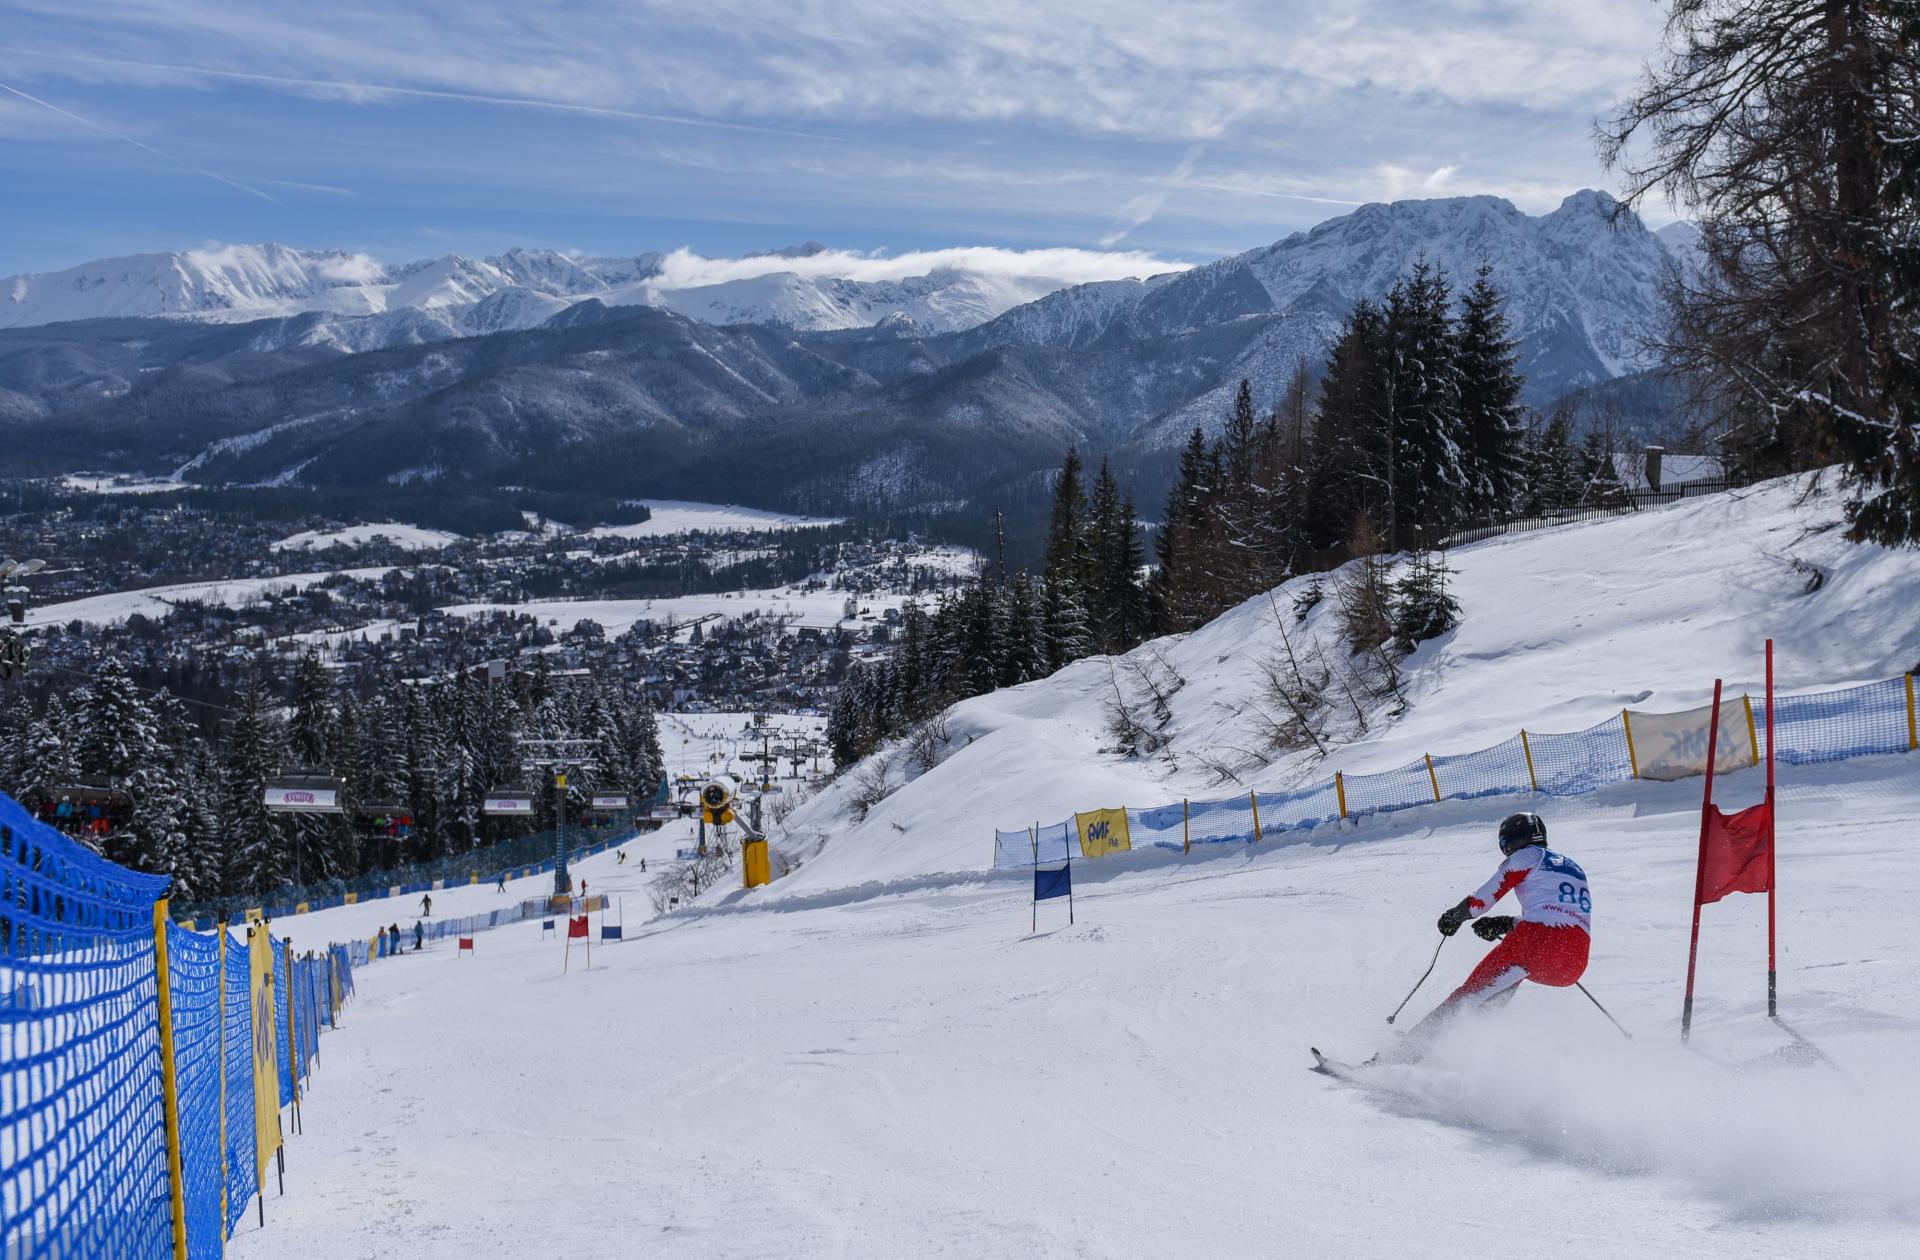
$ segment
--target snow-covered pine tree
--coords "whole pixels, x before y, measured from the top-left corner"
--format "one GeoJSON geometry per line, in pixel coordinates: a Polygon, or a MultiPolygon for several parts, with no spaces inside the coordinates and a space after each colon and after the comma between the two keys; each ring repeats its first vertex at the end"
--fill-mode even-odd
{"type": "Polygon", "coordinates": [[[166,777],[159,767],[160,754],[154,717],[120,657],[107,654],[96,661],[90,671],[80,721],[75,755],[81,777],[90,784],[121,788],[134,795],[135,811],[128,825],[109,832],[100,844],[101,852],[111,860],[139,871],[162,871],[165,850],[170,843],[178,802],[166,796],[154,803],[160,814],[149,817],[146,811],[145,791],[162,787],[166,777]]]}
{"type": "Polygon", "coordinates": [[[1416,263],[1409,278],[1395,286],[1387,299],[1387,323],[1393,354],[1391,365],[1393,474],[1388,487],[1385,524],[1389,547],[1402,548],[1418,536],[1416,526],[1431,534],[1450,527],[1471,492],[1464,448],[1465,435],[1460,409],[1460,376],[1457,339],[1452,319],[1450,286],[1445,275],[1423,261],[1416,263]]]}
{"type": "Polygon", "coordinates": [[[1464,515],[1476,520],[1516,513],[1524,496],[1524,410],[1519,399],[1525,382],[1517,369],[1517,343],[1511,336],[1500,293],[1491,280],[1491,267],[1483,265],[1461,301],[1457,343],[1460,409],[1464,443],[1466,483],[1461,507],[1464,515]]]}
{"type": "Polygon", "coordinates": [[[1571,439],[1572,413],[1571,405],[1563,401],[1531,435],[1527,449],[1529,472],[1524,510],[1530,516],[1574,506],[1581,497],[1582,486],[1576,453],[1571,439]]]}
{"type": "Polygon", "coordinates": [[[1063,579],[1082,580],[1087,568],[1086,523],[1088,508],[1083,481],[1083,464],[1077,448],[1070,446],[1055,482],[1044,555],[1044,575],[1049,582],[1063,579]]]}
{"type": "Polygon", "coordinates": [[[1219,522],[1214,509],[1220,478],[1218,454],[1210,450],[1203,431],[1196,426],[1183,449],[1175,483],[1169,493],[1163,524],[1155,539],[1156,565],[1149,592],[1155,627],[1164,634],[1192,630],[1210,617],[1213,602],[1207,592],[1207,569],[1218,549],[1219,522]]]}
{"type": "Polygon", "coordinates": [[[218,828],[232,848],[232,870],[221,879],[223,894],[264,892],[292,882],[304,871],[288,839],[264,807],[266,781],[279,768],[283,755],[282,735],[258,670],[248,669],[233,697],[233,715],[227,723],[221,781],[218,828]]]}
{"type": "Polygon", "coordinates": [[[1416,554],[1393,586],[1393,636],[1410,647],[1452,630],[1459,622],[1460,608],[1448,589],[1449,570],[1444,552],[1436,550],[1416,554]]]}
{"type": "Polygon", "coordinates": [[[1318,415],[1308,444],[1313,513],[1307,524],[1307,542],[1318,550],[1327,551],[1344,543],[1361,520],[1384,522],[1386,515],[1390,438],[1392,356],[1384,311],[1364,298],[1349,312],[1331,350],[1322,382],[1318,415]]]}

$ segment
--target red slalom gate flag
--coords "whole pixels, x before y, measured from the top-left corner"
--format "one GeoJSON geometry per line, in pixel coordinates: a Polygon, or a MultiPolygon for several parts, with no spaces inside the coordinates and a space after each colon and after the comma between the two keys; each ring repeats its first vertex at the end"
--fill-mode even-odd
{"type": "Polygon", "coordinates": [[[569,938],[587,938],[589,934],[588,915],[583,915],[569,918],[569,938]]]}
{"type": "Polygon", "coordinates": [[[1711,904],[1732,893],[1770,893],[1773,840],[1773,812],[1770,800],[1729,814],[1710,804],[1706,808],[1701,842],[1699,904],[1711,904]]]}

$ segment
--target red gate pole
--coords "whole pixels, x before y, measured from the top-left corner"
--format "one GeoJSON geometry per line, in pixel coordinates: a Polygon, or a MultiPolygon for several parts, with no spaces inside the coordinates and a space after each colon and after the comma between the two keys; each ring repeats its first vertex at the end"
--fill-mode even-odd
{"type": "Polygon", "coordinates": [[[1712,797],[1712,788],[1717,750],[1717,732],[1721,701],[1722,680],[1716,679],[1715,683],[1702,813],[1699,851],[1697,860],[1687,981],[1683,1008],[1682,1041],[1689,1040],[1693,1004],[1704,875],[1704,866],[1712,797]]]}
{"type": "Polygon", "coordinates": [[[1769,1018],[1777,1018],[1776,925],[1775,912],[1776,891],[1775,856],[1777,829],[1775,793],[1773,641],[1769,638],[1766,642],[1767,774],[1766,796],[1767,810],[1768,954],[1767,998],[1769,1018]]]}

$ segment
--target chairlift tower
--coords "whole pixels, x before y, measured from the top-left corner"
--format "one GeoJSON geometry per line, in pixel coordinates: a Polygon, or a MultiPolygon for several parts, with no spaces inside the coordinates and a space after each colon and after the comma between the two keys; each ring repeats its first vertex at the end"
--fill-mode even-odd
{"type": "Polygon", "coordinates": [[[567,864],[566,821],[566,794],[570,773],[589,759],[599,740],[583,738],[553,739],[522,738],[519,742],[524,751],[522,760],[523,768],[536,769],[550,775],[556,794],[554,893],[557,897],[570,895],[572,882],[567,864]]]}

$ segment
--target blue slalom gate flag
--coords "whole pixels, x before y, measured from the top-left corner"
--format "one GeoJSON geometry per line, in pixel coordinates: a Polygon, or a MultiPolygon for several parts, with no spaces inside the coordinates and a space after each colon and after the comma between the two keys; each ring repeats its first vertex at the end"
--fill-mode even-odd
{"type": "Polygon", "coordinates": [[[1064,897],[1069,901],[1069,924],[1074,922],[1071,875],[1071,861],[1055,868],[1045,869],[1035,866],[1034,874],[1032,930],[1037,931],[1037,906],[1039,901],[1064,897]]]}

